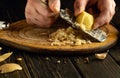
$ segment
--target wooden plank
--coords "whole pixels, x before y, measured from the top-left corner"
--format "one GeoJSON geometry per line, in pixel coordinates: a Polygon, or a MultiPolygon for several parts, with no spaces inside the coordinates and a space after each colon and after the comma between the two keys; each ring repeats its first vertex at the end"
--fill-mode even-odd
{"type": "Polygon", "coordinates": [[[36,54],[30,53],[32,54],[27,55],[29,54],[24,54],[25,60],[28,67],[31,75],[32,77],[33,78],[82,78],[77,71],[69,59],[70,58],[65,57],[67,58],[63,57],[55,56],[56,57],[52,56],[40,56],[37,54],[36,54]]]}
{"type": "MultiPolygon", "coordinates": [[[[82,72],[83,77],[86,78],[120,78],[120,66],[112,59],[113,58],[108,55],[106,59],[99,61],[101,60],[97,60],[94,58],[92,58],[89,63],[85,63],[83,59],[83,57],[81,57],[71,58],[71,59],[75,66],[78,70],[81,74],[82,72]]],[[[88,57],[91,58],[91,56],[88,57]]]]}
{"type": "Polygon", "coordinates": [[[0,43],[0,46],[4,47],[3,48],[3,49],[0,53],[1,54],[2,54],[13,51],[13,53],[9,58],[4,61],[0,63],[0,65],[8,63],[16,63],[22,66],[23,70],[22,68],[22,71],[15,71],[10,73],[2,74],[0,72],[0,78],[32,78],[29,72],[25,62],[24,59],[24,58],[20,52],[16,52],[9,48],[5,46],[2,46],[0,43]],[[19,57],[23,59],[21,61],[17,61],[17,57],[18,59],[19,57]]]}
{"type": "Polygon", "coordinates": [[[117,44],[112,48],[110,50],[110,54],[112,58],[113,56],[113,58],[120,66],[120,39],[117,44]]]}
{"type": "MultiPolygon", "coordinates": [[[[110,50],[110,54],[116,62],[120,65],[120,40],[119,38],[118,41],[116,45],[112,48],[110,50]]],[[[120,0],[115,0],[116,4],[116,12],[112,21],[115,26],[116,24],[116,28],[118,29],[119,32],[120,30],[120,7],[119,3],[120,5],[120,0]]],[[[119,37],[120,38],[120,34],[119,37]]]]}
{"type": "Polygon", "coordinates": [[[34,52],[40,52],[38,53],[43,52],[41,53],[45,52],[40,50],[51,50],[51,52],[54,51],[53,53],[56,53],[57,51],[61,51],[61,53],[65,53],[67,51],[69,53],[75,53],[75,51],[79,53],[91,53],[100,52],[110,48],[115,44],[118,38],[117,39],[118,31],[113,27],[115,26],[110,25],[106,25],[109,36],[108,37],[105,41],[101,43],[97,42],[94,42],[90,44],[85,44],[81,46],[82,45],[76,46],[72,46],[68,45],[64,46],[54,46],[56,45],[51,46],[51,42],[47,39],[49,39],[49,35],[53,32],[54,32],[58,29],[60,29],[57,27],[61,26],[65,26],[65,24],[61,25],[62,24],[58,22],[56,25],[52,25],[56,27],[52,28],[52,27],[48,29],[46,29],[34,27],[30,25],[27,24],[25,20],[22,20],[11,24],[9,29],[5,30],[1,30],[0,35],[0,40],[2,44],[3,42],[3,44],[17,48],[26,50],[34,52]]]}

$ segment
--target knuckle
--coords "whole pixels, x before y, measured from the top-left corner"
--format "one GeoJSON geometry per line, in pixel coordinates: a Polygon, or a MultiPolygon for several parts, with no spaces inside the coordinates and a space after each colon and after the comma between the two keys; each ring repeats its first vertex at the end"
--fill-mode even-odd
{"type": "Polygon", "coordinates": [[[116,5],[116,4],[113,0],[113,6],[115,9],[116,5]]]}

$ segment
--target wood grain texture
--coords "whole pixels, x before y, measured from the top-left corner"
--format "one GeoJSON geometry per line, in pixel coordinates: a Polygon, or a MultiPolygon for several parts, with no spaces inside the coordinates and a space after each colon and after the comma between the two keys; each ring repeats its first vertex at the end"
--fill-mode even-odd
{"type": "Polygon", "coordinates": [[[22,66],[23,69],[20,71],[15,71],[10,73],[2,74],[0,72],[0,78],[82,78],[81,76],[72,63],[69,58],[70,57],[58,56],[43,55],[36,53],[31,53],[20,50],[12,49],[6,46],[4,47],[3,48],[3,49],[1,53],[5,53],[9,51],[13,51],[13,55],[9,58],[3,62],[0,63],[0,65],[7,63],[16,63],[22,66]],[[20,61],[17,60],[17,58],[22,58],[22,60],[20,61]]]}
{"type": "Polygon", "coordinates": [[[103,60],[98,60],[94,58],[92,57],[94,56],[88,56],[89,60],[90,59],[88,63],[85,63],[83,57],[76,57],[72,58],[72,60],[74,64],[74,65],[79,72],[82,73],[83,77],[84,78],[119,78],[120,76],[120,66],[115,62],[117,61],[113,60],[111,56],[107,55],[107,58],[103,60]]]}
{"type": "Polygon", "coordinates": [[[26,63],[28,68],[30,69],[29,71],[31,74],[32,78],[82,78],[81,76],[74,66],[71,62],[68,57],[64,57],[50,56],[36,56],[36,55],[34,56],[33,54],[28,56],[27,57],[25,53],[25,55],[26,63]]]}
{"type": "MultiPolygon", "coordinates": [[[[116,46],[118,47],[112,47],[114,48],[110,49],[110,55],[108,54],[106,59],[102,60],[96,60],[92,54],[88,55],[77,55],[68,56],[70,55],[63,56],[49,55],[50,54],[44,55],[37,53],[32,53],[20,50],[14,49],[12,49],[6,46],[4,47],[3,48],[2,52],[0,52],[0,54],[3,53],[10,51],[13,51],[13,55],[11,57],[4,61],[4,63],[10,62],[14,62],[20,64],[23,68],[23,70],[21,71],[16,71],[11,73],[5,74],[0,74],[0,78],[34,78],[119,78],[120,76],[120,65],[118,64],[119,60],[119,54],[120,56],[119,50],[119,46],[120,48],[119,42],[116,46]],[[85,57],[87,57],[91,60],[87,63],[85,63],[84,60],[85,57]],[[19,58],[20,56],[22,59],[22,61],[18,61],[15,59],[19,58]],[[111,53],[112,53],[114,57],[111,57],[111,53]],[[117,58],[114,58],[115,57],[117,58]]],[[[0,65],[2,64],[1,62],[0,65]]],[[[0,45],[1,47],[1,43],[0,45]]]]}
{"type": "Polygon", "coordinates": [[[31,26],[27,24],[25,20],[21,20],[23,21],[19,21],[15,23],[11,24],[10,28],[7,30],[1,30],[0,33],[0,42],[7,45],[13,46],[17,48],[26,50],[36,52],[40,52],[42,50],[49,50],[54,52],[59,51],[69,51],[69,53],[70,53],[74,52],[75,54],[75,51],[79,53],[89,53],[100,52],[110,48],[115,44],[118,38],[118,32],[112,25],[108,25],[106,26],[109,32],[108,34],[108,38],[103,42],[102,43],[96,42],[91,43],[93,44],[87,44],[79,46],[68,46],[70,45],[64,46],[51,46],[49,40],[48,42],[49,34],[57,30],[59,28],[56,28],[63,25],[61,24],[60,23],[55,25],[55,26],[48,29],[44,29],[31,26]]]}
{"type": "Polygon", "coordinates": [[[112,49],[111,47],[110,54],[111,56],[116,62],[117,63],[120,65],[120,54],[119,56],[120,52],[120,38],[117,43],[117,45],[115,45],[112,49]]]}
{"type": "MultiPolygon", "coordinates": [[[[13,55],[9,57],[9,58],[4,61],[0,63],[0,65],[8,63],[16,63],[20,65],[21,67],[22,65],[22,70],[20,71],[16,71],[8,73],[2,74],[0,72],[0,78],[32,78],[29,72],[29,71],[28,67],[27,67],[24,59],[22,55],[23,54],[18,52],[16,53],[13,52],[13,55]],[[17,60],[17,58],[22,58],[22,60],[20,61],[17,60]]],[[[14,51],[6,48],[3,50],[2,50],[1,54],[2,52],[2,54],[10,51],[14,51]]]]}

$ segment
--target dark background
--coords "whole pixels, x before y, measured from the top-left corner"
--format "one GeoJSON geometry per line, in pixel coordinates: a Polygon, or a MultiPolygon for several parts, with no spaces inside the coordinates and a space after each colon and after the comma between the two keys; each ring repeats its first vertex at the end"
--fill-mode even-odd
{"type": "MultiPolygon", "coordinates": [[[[23,19],[25,19],[24,12],[27,0],[0,0],[0,21],[3,21],[1,20],[9,22],[13,22],[23,19]]],[[[111,22],[113,24],[117,27],[120,28],[120,7],[119,3],[120,5],[120,0],[115,0],[116,4],[117,4],[116,9],[116,13],[113,18],[111,22]]],[[[65,0],[61,0],[62,5],[62,9],[64,7],[68,7],[68,8],[72,7],[73,10],[73,4],[69,4],[72,3],[73,3],[74,0],[69,0],[69,2],[66,1],[65,3],[65,0]]]]}
{"type": "Polygon", "coordinates": [[[26,3],[26,0],[0,0],[0,20],[11,22],[14,22],[19,20],[24,19],[24,11],[26,3]]]}
{"type": "MultiPolygon", "coordinates": [[[[24,13],[27,0],[0,0],[0,20],[11,22],[14,22],[25,18],[25,17],[24,13]]],[[[66,2],[63,0],[61,0],[62,6],[62,8],[67,6],[69,8],[74,6],[70,6],[74,4],[69,4],[72,3],[74,2],[74,0],[70,0],[69,3],[65,4],[67,3],[63,3],[63,1],[66,2]]]]}

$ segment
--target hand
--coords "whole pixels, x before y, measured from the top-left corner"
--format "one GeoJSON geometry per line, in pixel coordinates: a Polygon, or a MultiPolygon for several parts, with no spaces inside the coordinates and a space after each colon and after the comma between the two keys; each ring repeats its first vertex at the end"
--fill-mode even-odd
{"type": "Polygon", "coordinates": [[[94,16],[95,14],[95,21],[94,19],[93,29],[95,29],[105,24],[108,24],[111,20],[115,13],[115,8],[116,4],[115,4],[114,0],[76,0],[74,4],[74,6],[75,14],[74,12],[75,16],[76,16],[82,12],[82,11],[87,10],[88,12],[93,14],[94,16]],[[96,8],[95,10],[96,7],[98,11],[96,12],[96,8]],[[96,13],[99,13],[97,14],[97,18],[96,16],[96,13]]]}
{"type": "Polygon", "coordinates": [[[28,0],[26,6],[25,11],[25,15],[27,23],[30,24],[35,25],[39,27],[45,27],[43,28],[49,27],[53,22],[54,24],[54,20],[55,21],[60,10],[60,0],[48,0],[48,6],[41,2],[44,0],[28,0]]]}

